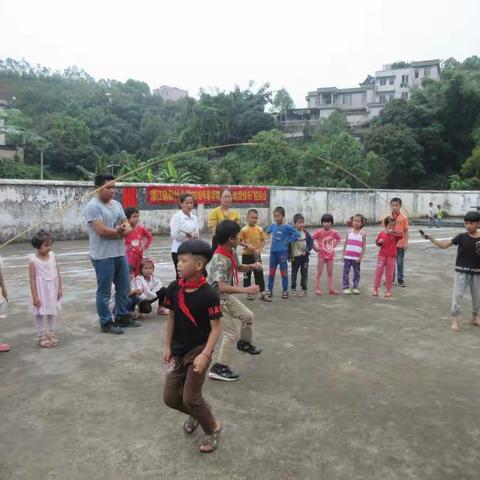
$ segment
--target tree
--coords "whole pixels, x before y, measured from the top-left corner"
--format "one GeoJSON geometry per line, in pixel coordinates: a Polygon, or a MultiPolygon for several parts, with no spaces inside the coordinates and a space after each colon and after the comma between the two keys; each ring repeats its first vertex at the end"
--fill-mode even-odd
{"type": "Polygon", "coordinates": [[[281,89],[277,91],[273,99],[272,106],[273,104],[273,111],[280,114],[280,116],[283,114],[286,120],[286,114],[288,110],[295,107],[294,102],[290,95],[286,89],[282,87],[281,89]]]}

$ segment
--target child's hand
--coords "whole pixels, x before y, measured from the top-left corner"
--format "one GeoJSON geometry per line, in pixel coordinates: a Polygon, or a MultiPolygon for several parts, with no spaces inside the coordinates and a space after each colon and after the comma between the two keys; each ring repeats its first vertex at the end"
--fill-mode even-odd
{"type": "Polygon", "coordinates": [[[207,355],[202,352],[198,355],[195,358],[193,362],[194,372],[199,373],[197,374],[202,374],[208,366],[210,359],[207,355]]]}
{"type": "Polygon", "coordinates": [[[133,295],[137,295],[137,296],[141,294],[142,292],[142,290],[140,289],[134,289],[132,292],[133,295]]]}
{"type": "Polygon", "coordinates": [[[165,348],[164,353],[163,351],[162,359],[164,363],[164,364],[168,364],[171,362],[172,358],[171,349],[169,348],[165,348]]]}
{"type": "Polygon", "coordinates": [[[256,262],[252,265],[252,269],[255,270],[262,270],[263,268],[262,263],[260,262],[256,262]]]}
{"type": "Polygon", "coordinates": [[[260,292],[260,287],[257,285],[253,285],[245,288],[245,293],[248,294],[254,295],[260,292]]]}
{"type": "Polygon", "coordinates": [[[42,307],[41,306],[41,302],[38,296],[37,296],[33,298],[33,305],[38,308],[42,307]]]}

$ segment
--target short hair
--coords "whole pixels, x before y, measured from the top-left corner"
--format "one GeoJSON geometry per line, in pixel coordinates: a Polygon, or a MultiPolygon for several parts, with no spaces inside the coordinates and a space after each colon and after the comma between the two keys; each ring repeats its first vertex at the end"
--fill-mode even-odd
{"type": "Polygon", "coordinates": [[[100,174],[95,176],[94,183],[96,188],[102,187],[105,183],[115,181],[115,176],[110,174],[100,174]]]}
{"type": "Polygon", "coordinates": [[[251,213],[253,213],[259,215],[259,213],[257,209],[252,208],[247,211],[247,216],[251,213]]]}
{"type": "Polygon", "coordinates": [[[53,242],[53,237],[50,232],[46,231],[42,229],[38,232],[32,237],[31,242],[32,246],[37,249],[40,249],[43,244],[47,241],[49,241],[53,242]]]}
{"type": "Polygon", "coordinates": [[[195,199],[192,193],[188,192],[183,192],[185,193],[180,194],[178,201],[179,205],[185,202],[186,199],[190,197],[193,199],[193,200],[195,204],[195,199]]]}
{"type": "Polygon", "coordinates": [[[395,197],[390,200],[390,206],[393,203],[399,203],[400,206],[402,206],[402,202],[401,198],[397,197],[395,197]]]}
{"type": "Polygon", "coordinates": [[[153,259],[149,258],[144,258],[146,259],[143,259],[140,265],[140,272],[143,276],[143,268],[147,265],[145,264],[150,264],[154,267],[152,268],[155,269],[155,265],[153,259]]]}
{"type": "Polygon", "coordinates": [[[334,219],[332,215],[328,213],[326,213],[322,215],[321,219],[321,223],[323,226],[323,223],[331,223],[333,226],[334,222],[334,219]]]}
{"type": "Polygon", "coordinates": [[[383,221],[383,225],[386,227],[387,226],[391,223],[396,223],[396,220],[392,217],[389,216],[385,217],[383,221]]]}
{"type": "Polygon", "coordinates": [[[241,230],[239,225],[237,222],[230,220],[224,220],[218,224],[216,228],[215,233],[216,239],[219,245],[226,243],[230,239],[235,238],[240,231],[241,230]]]}
{"type": "Polygon", "coordinates": [[[476,211],[470,211],[465,214],[464,219],[465,222],[480,222],[480,212],[476,211]]]}
{"type": "Polygon", "coordinates": [[[273,214],[278,213],[283,217],[287,216],[286,215],[286,213],[284,207],[279,206],[274,209],[273,214]]]}
{"type": "Polygon", "coordinates": [[[299,213],[298,213],[294,215],[293,219],[293,223],[295,224],[299,221],[301,220],[305,221],[305,219],[303,215],[299,213]]]}
{"type": "Polygon", "coordinates": [[[364,227],[366,223],[366,217],[363,215],[358,213],[354,215],[351,218],[349,223],[353,223],[353,219],[355,218],[359,218],[361,219],[362,227],[364,227]]]}
{"type": "Polygon", "coordinates": [[[211,260],[213,253],[210,245],[206,242],[202,240],[196,239],[198,240],[188,240],[184,242],[179,246],[178,251],[178,255],[190,254],[194,256],[198,256],[202,257],[205,261],[205,266],[211,260]]]}
{"type": "Polygon", "coordinates": [[[133,207],[126,207],[124,211],[127,219],[130,219],[131,216],[136,213],[137,214],[139,214],[139,210],[137,208],[133,207]]]}

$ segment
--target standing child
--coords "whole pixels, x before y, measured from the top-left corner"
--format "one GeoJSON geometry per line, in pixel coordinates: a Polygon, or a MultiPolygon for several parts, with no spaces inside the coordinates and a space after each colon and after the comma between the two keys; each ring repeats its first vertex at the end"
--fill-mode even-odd
{"type": "Polygon", "coordinates": [[[267,296],[272,297],[274,282],[277,266],[279,266],[282,279],[282,299],[288,299],[288,260],[290,244],[294,241],[300,238],[300,233],[290,225],[285,223],[285,209],[282,207],[275,207],[273,214],[275,223],[268,226],[265,231],[272,234],[272,242],[270,252],[268,287],[267,296]]]}
{"type": "Polygon", "coordinates": [[[170,370],[165,379],[164,392],[164,401],[166,405],[188,415],[183,427],[185,434],[193,434],[200,424],[206,435],[200,447],[200,452],[209,453],[217,449],[221,426],[214,416],[210,406],[202,396],[202,389],[215,346],[221,333],[221,309],[219,296],[216,290],[206,282],[203,272],[212,255],[210,245],[200,240],[187,240],[178,247],[178,271],[179,279],[171,283],[166,292],[164,303],[169,310],[166,332],[163,360],[170,370]]]}
{"type": "Polygon", "coordinates": [[[323,294],[321,286],[321,278],[325,264],[327,268],[329,295],[338,295],[338,291],[334,287],[333,271],[334,267],[335,251],[336,246],[340,243],[341,237],[339,233],[333,229],[334,220],[332,214],[326,213],[321,217],[322,228],[316,231],[313,235],[314,244],[313,248],[318,254],[317,272],[316,281],[316,294],[321,295],[323,294]]]}
{"type": "Polygon", "coordinates": [[[350,220],[351,227],[347,235],[343,252],[343,260],[344,264],[343,273],[343,293],[349,295],[353,294],[357,295],[360,293],[358,289],[360,280],[360,269],[366,248],[366,235],[363,229],[365,224],[365,217],[360,214],[355,214],[350,220]],[[350,290],[350,270],[353,269],[353,288],[350,290]]]}
{"type": "Polygon", "coordinates": [[[380,249],[378,255],[374,284],[372,295],[377,297],[379,294],[379,290],[384,272],[386,276],[386,290],[385,297],[388,298],[392,296],[392,291],[395,268],[395,264],[398,250],[397,247],[398,242],[402,239],[402,233],[395,230],[396,224],[395,218],[387,217],[384,220],[384,231],[379,233],[376,239],[376,244],[380,249]]]}
{"type": "MultiPolygon", "coordinates": [[[[257,209],[250,209],[247,213],[247,226],[243,227],[240,233],[240,240],[239,244],[243,246],[242,265],[251,265],[261,261],[261,254],[265,245],[266,235],[264,231],[258,224],[259,215],[257,209]]],[[[264,272],[263,268],[258,270],[253,270],[255,284],[259,286],[260,290],[260,299],[267,302],[271,302],[271,298],[266,295],[265,290],[264,272]]],[[[244,273],[244,287],[250,287],[252,272],[251,270],[244,273]]],[[[256,295],[248,294],[246,299],[253,300],[256,295]]]]}
{"type": "Polygon", "coordinates": [[[437,220],[437,213],[433,202],[429,202],[429,206],[427,212],[428,224],[429,228],[434,226],[438,228],[439,226],[437,220]]]}
{"type": "Polygon", "coordinates": [[[252,344],[254,314],[232,294],[255,294],[259,292],[259,286],[238,287],[238,273],[261,269],[262,265],[258,262],[250,265],[239,265],[237,255],[235,250],[239,244],[240,226],[235,221],[225,220],[218,224],[215,233],[219,245],[215,251],[210,264],[208,275],[209,284],[217,287],[220,294],[222,308],[224,332],[219,354],[216,362],[212,367],[208,376],[213,379],[227,381],[234,381],[239,379],[239,375],[233,371],[230,366],[235,345],[239,351],[253,355],[258,355],[263,351],[252,344]],[[241,325],[239,336],[236,323],[238,320],[241,325]]]}
{"type": "Polygon", "coordinates": [[[395,219],[395,231],[401,234],[401,238],[397,244],[397,258],[396,265],[398,285],[402,287],[406,287],[404,273],[404,257],[408,247],[409,233],[409,221],[407,216],[401,213],[402,201],[400,198],[396,197],[390,200],[391,213],[390,218],[395,219]]]}
{"type": "Polygon", "coordinates": [[[50,233],[42,230],[32,238],[31,243],[33,247],[37,250],[36,253],[30,256],[29,271],[30,285],[32,298],[31,311],[35,316],[36,320],[36,330],[39,345],[44,348],[54,347],[58,345],[58,339],[55,334],[56,321],[60,307],[60,301],[63,295],[63,286],[55,256],[52,250],[53,239],[50,233]]]}
{"type": "Polygon", "coordinates": [[[124,238],[128,264],[133,267],[136,276],[140,274],[140,266],[146,252],[150,247],[153,241],[153,237],[149,230],[139,223],[140,221],[139,210],[133,207],[127,207],[125,210],[125,215],[132,230],[124,238]]]}
{"type": "Polygon", "coordinates": [[[459,331],[459,317],[461,310],[460,304],[467,288],[470,289],[472,300],[472,314],[471,323],[476,326],[480,326],[480,233],[478,230],[480,227],[480,213],[475,211],[470,211],[464,217],[464,223],[466,232],[459,234],[452,239],[443,241],[436,239],[430,235],[425,235],[421,230],[420,232],[424,237],[440,248],[445,249],[455,244],[458,248],[455,269],[456,272],[453,293],[451,315],[451,329],[455,331],[459,331]]]}
{"type": "Polygon", "coordinates": [[[300,233],[300,237],[291,244],[292,271],[291,284],[292,295],[296,297],[297,293],[296,289],[298,272],[300,271],[300,276],[301,290],[298,294],[298,296],[302,297],[306,294],[308,281],[309,256],[313,246],[313,240],[311,235],[305,228],[305,219],[303,215],[299,214],[295,214],[293,218],[294,228],[300,233]]]}
{"type": "Polygon", "coordinates": [[[162,282],[155,276],[154,272],[155,268],[153,260],[149,258],[143,260],[140,266],[140,274],[135,278],[134,289],[138,292],[138,298],[139,308],[141,313],[151,313],[151,304],[159,300],[158,311],[157,310],[158,315],[168,315],[168,310],[163,307],[160,298],[162,294],[162,282]]]}
{"type": "MultiPolygon", "coordinates": [[[[1,293],[2,297],[0,301],[0,305],[2,313],[1,317],[3,318],[6,316],[5,312],[7,307],[8,301],[8,294],[5,283],[3,275],[3,263],[0,257],[0,285],[1,293]]],[[[6,352],[10,351],[10,346],[7,344],[0,344],[0,352],[6,352]]]]}

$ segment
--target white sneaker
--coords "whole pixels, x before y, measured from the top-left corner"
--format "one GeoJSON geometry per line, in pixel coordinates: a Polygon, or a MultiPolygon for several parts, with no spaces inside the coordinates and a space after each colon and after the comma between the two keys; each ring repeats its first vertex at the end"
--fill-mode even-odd
{"type": "Polygon", "coordinates": [[[352,293],[351,289],[349,288],[343,290],[343,294],[347,295],[351,295],[352,293]]]}
{"type": "Polygon", "coordinates": [[[251,294],[247,294],[247,300],[255,300],[255,295],[251,294]]]}
{"type": "Polygon", "coordinates": [[[354,295],[358,295],[360,294],[359,290],[354,288],[353,290],[352,288],[352,292],[354,295]]]}
{"type": "Polygon", "coordinates": [[[291,295],[293,296],[297,296],[297,290],[291,290],[291,295]]]}

